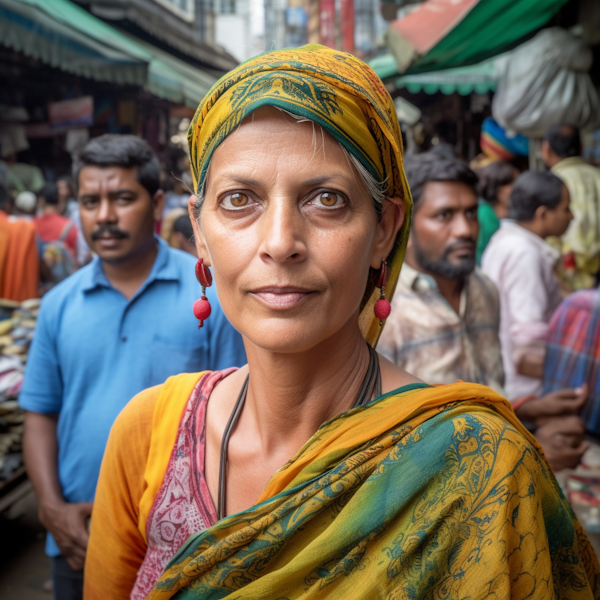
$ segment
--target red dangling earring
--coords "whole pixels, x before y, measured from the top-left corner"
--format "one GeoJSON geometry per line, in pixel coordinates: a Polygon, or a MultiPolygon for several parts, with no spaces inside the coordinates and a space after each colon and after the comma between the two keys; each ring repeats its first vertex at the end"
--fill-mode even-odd
{"type": "Polygon", "coordinates": [[[391,312],[391,304],[385,297],[385,285],[387,284],[388,278],[387,268],[385,260],[383,260],[381,265],[379,277],[376,285],[381,291],[379,300],[375,301],[374,310],[375,315],[380,321],[380,326],[383,326],[383,321],[388,317],[391,312]]]}
{"type": "Polygon", "coordinates": [[[206,287],[210,287],[212,284],[212,276],[208,267],[204,265],[202,257],[197,262],[195,268],[196,277],[199,283],[202,287],[202,294],[201,298],[194,302],[193,307],[194,316],[199,320],[198,328],[203,327],[204,321],[211,315],[211,306],[209,301],[205,294],[206,292],[206,287]]]}

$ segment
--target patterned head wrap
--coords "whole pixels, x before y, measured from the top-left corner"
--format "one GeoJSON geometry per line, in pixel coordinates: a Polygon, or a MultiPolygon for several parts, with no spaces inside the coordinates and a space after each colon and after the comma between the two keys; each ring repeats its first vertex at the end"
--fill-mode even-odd
{"type": "Polygon", "coordinates": [[[510,160],[518,156],[527,156],[529,152],[528,145],[528,138],[519,134],[509,136],[504,128],[502,128],[492,117],[487,117],[482,124],[480,140],[480,145],[483,153],[493,161],[500,160],[510,160]]]}
{"type": "MultiPolygon", "coordinates": [[[[403,199],[406,210],[406,218],[387,261],[389,276],[386,294],[389,300],[393,294],[404,256],[409,231],[412,200],[404,172],[401,135],[393,101],[379,78],[369,66],[352,55],[317,45],[308,45],[300,48],[276,51],[260,55],[242,64],[219,80],[198,107],[188,133],[192,173],[196,192],[202,188],[212,154],[221,142],[252,112],[262,106],[277,107],[297,116],[309,119],[320,125],[349,152],[380,182],[386,185],[386,197],[403,199]]],[[[367,340],[374,347],[382,328],[373,313],[373,306],[379,295],[375,285],[375,273],[371,273],[361,308],[360,327],[367,340]]]]}

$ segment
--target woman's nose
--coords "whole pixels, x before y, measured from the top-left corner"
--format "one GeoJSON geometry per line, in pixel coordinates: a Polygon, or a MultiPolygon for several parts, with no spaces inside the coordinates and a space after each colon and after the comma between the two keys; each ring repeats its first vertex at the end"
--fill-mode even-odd
{"type": "Polygon", "coordinates": [[[307,249],[304,237],[305,222],[296,203],[283,199],[278,199],[270,202],[268,208],[262,216],[260,229],[261,241],[261,254],[277,262],[285,262],[291,260],[295,262],[303,260],[306,255],[307,249]]]}

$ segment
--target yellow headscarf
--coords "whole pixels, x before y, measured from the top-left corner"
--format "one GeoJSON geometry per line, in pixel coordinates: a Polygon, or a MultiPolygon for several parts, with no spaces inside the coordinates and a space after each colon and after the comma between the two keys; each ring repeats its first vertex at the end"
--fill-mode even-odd
{"type": "MultiPolygon", "coordinates": [[[[404,172],[401,135],[393,101],[379,78],[369,66],[352,55],[317,45],[308,45],[297,49],[281,50],[263,54],[244,63],[220,79],[213,87],[198,107],[188,133],[192,173],[196,193],[202,187],[211,157],[216,148],[248,115],[261,106],[273,106],[316,122],[338,141],[380,182],[385,182],[387,197],[403,199],[407,214],[392,251],[387,260],[389,276],[385,294],[389,300],[393,295],[404,256],[409,231],[412,200],[404,172]]],[[[361,331],[370,345],[375,346],[381,331],[379,320],[374,316],[373,306],[379,295],[372,273],[363,301],[360,318],[361,331]]]]}

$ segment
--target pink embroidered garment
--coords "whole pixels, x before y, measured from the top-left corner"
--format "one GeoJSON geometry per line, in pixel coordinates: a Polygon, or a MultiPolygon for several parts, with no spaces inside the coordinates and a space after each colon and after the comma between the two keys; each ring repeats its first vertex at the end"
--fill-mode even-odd
{"type": "Polygon", "coordinates": [[[230,369],[209,373],[200,379],[189,398],[178,428],[177,440],[172,452],[164,479],[147,518],[146,527],[147,550],[131,594],[131,600],[144,600],[160,577],[168,563],[191,535],[211,527],[217,520],[217,514],[204,475],[207,402],[215,386],[223,379],[237,369],[230,369]]]}

